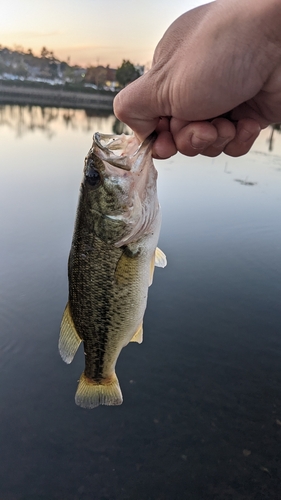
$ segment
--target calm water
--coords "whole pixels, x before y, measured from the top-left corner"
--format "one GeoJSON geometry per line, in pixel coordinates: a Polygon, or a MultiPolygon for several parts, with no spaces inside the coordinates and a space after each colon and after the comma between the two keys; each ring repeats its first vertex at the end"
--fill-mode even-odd
{"type": "Polygon", "coordinates": [[[276,132],[272,153],[268,151],[269,131],[265,131],[251,153],[239,160],[227,157],[187,159],[179,155],[157,165],[159,172],[159,197],[164,211],[160,246],[168,257],[167,269],[156,269],[144,323],[144,343],[127,345],[119,358],[117,370],[125,401],[121,407],[100,407],[91,411],[78,408],[74,402],[77,381],[83,369],[82,349],[69,367],[60,358],[57,349],[60,320],[67,298],[67,264],[84,157],[90,147],[92,134],[97,131],[110,133],[116,124],[113,116],[89,116],[83,111],[10,107],[0,108],[1,151],[0,208],[1,251],[0,334],[0,500],[241,500],[278,499],[281,486],[281,330],[280,326],[281,270],[281,139],[276,132]]]}

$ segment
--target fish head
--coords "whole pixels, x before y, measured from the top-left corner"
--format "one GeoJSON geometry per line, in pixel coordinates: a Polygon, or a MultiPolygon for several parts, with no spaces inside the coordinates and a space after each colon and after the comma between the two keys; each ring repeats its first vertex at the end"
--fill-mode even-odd
{"type": "Polygon", "coordinates": [[[84,175],[82,186],[83,200],[87,207],[88,213],[92,221],[96,235],[102,240],[108,243],[113,243],[117,248],[136,240],[153,230],[153,222],[159,211],[156,186],[157,172],[153,164],[151,150],[155,138],[151,136],[140,144],[136,137],[127,135],[107,135],[96,133],[93,139],[93,144],[85,160],[84,175]]]}

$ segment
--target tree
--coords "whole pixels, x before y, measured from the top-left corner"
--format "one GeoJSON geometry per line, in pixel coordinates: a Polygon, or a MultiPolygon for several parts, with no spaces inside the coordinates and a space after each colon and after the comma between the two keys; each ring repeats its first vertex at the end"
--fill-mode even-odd
{"type": "Polygon", "coordinates": [[[122,65],[117,69],[116,74],[116,79],[121,86],[124,87],[128,84],[136,79],[141,76],[141,74],[139,70],[128,60],[123,60],[122,65]]]}
{"type": "Polygon", "coordinates": [[[41,52],[41,57],[43,58],[47,58],[47,57],[49,54],[49,52],[47,48],[46,47],[42,47],[41,52]]]}
{"type": "Polygon", "coordinates": [[[86,71],[85,78],[85,82],[92,83],[93,83],[98,87],[102,87],[105,83],[107,74],[107,70],[103,66],[99,66],[95,67],[90,66],[86,71]]]}

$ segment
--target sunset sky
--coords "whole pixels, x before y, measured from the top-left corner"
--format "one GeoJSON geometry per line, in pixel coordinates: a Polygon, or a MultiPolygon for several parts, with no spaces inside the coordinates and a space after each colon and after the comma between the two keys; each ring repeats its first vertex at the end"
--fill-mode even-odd
{"type": "Polygon", "coordinates": [[[14,49],[16,45],[21,46],[26,50],[32,47],[34,54],[39,55],[43,45],[53,51],[59,59],[64,60],[70,57],[70,64],[79,64],[84,66],[101,64],[116,67],[122,63],[122,59],[129,59],[135,64],[142,64],[149,65],[152,59],[154,48],[168,26],[180,15],[190,9],[208,1],[200,0],[96,0],[0,0],[1,9],[0,24],[0,45],[14,49]]]}

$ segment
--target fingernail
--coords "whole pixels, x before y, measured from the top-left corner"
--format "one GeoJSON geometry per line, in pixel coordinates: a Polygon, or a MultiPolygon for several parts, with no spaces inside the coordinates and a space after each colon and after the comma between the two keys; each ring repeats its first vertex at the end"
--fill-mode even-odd
{"type": "Polygon", "coordinates": [[[218,137],[214,145],[214,147],[221,149],[222,149],[230,142],[231,138],[229,136],[228,138],[218,137]]]}
{"type": "Polygon", "coordinates": [[[207,141],[200,138],[193,134],[191,137],[191,143],[193,148],[196,149],[203,149],[207,147],[210,143],[207,141]]]}
{"type": "Polygon", "coordinates": [[[253,133],[245,129],[241,129],[239,133],[239,141],[244,142],[246,142],[252,137],[253,133]]]}

